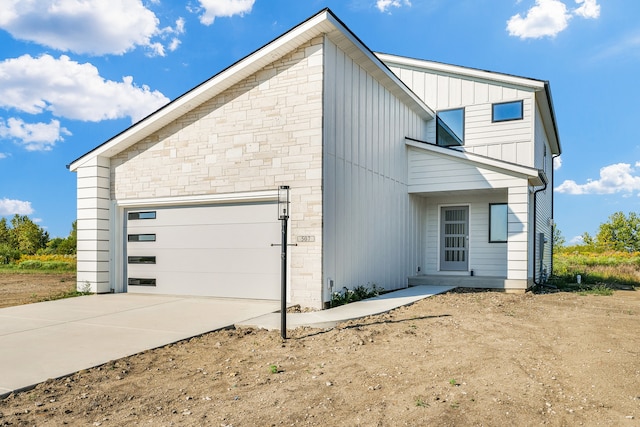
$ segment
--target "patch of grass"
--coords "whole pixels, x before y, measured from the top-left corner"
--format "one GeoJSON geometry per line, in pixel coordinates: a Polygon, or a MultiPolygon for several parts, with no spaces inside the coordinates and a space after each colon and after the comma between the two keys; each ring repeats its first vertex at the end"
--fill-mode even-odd
{"type": "Polygon", "coordinates": [[[609,287],[605,285],[599,284],[601,285],[596,285],[588,289],[583,290],[579,291],[579,295],[585,296],[588,295],[609,296],[613,295],[614,291],[614,290],[609,287]]]}
{"type": "Polygon", "coordinates": [[[580,275],[582,279],[581,285],[585,286],[606,285],[613,288],[630,289],[640,287],[640,253],[634,252],[616,252],[612,251],[602,252],[585,252],[562,250],[554,254],[554,276],[551,281],[552,284],[570,291],[582,291],[581,287],[576,284],[576,276],[580,275]]]}
{"type": "Polygon", "coordinates": [[[415,406],[418,407],[427,407],[429,406],[427,402],[421,397],[417,397],[415,400],[415,406]]]}
{"type": "Polygon", "coordinates": [[[269,369],[270,373],[275,374],[279,372],[278,366],[274,364],[270,364],[272,365],[269,365],[269,369]]]}
{"type": "Polygon", "coordinates": [[[58,293],[49,295],[44,297],[38,298],[37,295],[33,294],[32,297],[35,301],[33,302],[42,302],[70,298],[81,296],[90,295],[92,294],[92,292],[86,291],[78,291],[74,286],[74,288],[58,293]]]}
{"type": "Polygon", "coordinates": [[[9,263],[0,263],[0,273],[5,273],[9,272],[14,273],[30,272],[39,273],[62,272],[76,272],[76,257],[71,255],[22,255],[20,258],[9,263]]]}

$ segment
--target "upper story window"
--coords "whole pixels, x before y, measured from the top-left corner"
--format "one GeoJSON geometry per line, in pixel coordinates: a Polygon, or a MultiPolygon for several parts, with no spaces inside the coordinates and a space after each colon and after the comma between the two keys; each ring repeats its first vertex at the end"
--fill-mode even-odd
{"type": "Polygon", "coordinates": [[[523,119],[523,101],[521,100],[519,101],[510,102],[502,103],[497,103],[492,105],[492,122],[498,122],[515,120],[519,120],[523,119]]]}
{"type": "Polygon", "coordinates": [[[444,146],[459,146],[464,145],[464,108],[457,109],[445,110],[437,113],[436,126],[436,135],[437,145],[444,146]]]}

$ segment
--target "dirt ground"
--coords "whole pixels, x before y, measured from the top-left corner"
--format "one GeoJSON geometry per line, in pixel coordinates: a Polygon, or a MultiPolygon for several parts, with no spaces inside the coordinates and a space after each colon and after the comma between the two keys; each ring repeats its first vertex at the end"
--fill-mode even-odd
{"type": "Polygon", "coordinates": [[[0,426],[63,425],[113,426],[132,425],[176,426],[436,426],[539,426],[640,426],[640,291],[618,291],[612,296],[582,296],[575,293],[533,294],[510,294],[491,292],[442,294],[384,314],[344,323],[331,330],[299,329],[288,332],[291,338],[283,342],[278,331],[244,329],[219,331],[115,361],[60,379],[46,381],[32,390],[0,399],[0,426]]]}
{"type": "Polygon", "coordinates": [[[0,308],[37,302],[68,292],[76,288],[76,278],[75,273],[18,273],[0,272],[0,308]]]}

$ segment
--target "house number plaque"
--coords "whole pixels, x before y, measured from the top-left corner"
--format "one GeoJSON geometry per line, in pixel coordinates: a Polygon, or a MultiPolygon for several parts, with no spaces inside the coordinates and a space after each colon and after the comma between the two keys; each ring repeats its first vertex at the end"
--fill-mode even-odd
{"type": "Polygon", "coordinates": [[[300,235],[302,236],[297,236],[297,242],[315,242],[315,236],[314,236],[300,235]]]}

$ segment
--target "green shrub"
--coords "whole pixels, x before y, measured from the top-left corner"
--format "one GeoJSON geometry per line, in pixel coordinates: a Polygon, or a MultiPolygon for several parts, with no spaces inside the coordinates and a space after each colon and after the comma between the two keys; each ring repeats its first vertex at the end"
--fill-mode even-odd
{"type": "Polygon", "coordinates": [[[0,264],[9,264],[18,260],[21,255],[19,251],[6,244],[2,244],[0,247],[0,264]]]}
{"type": "Polygon", "coordinates": [[[347,287],[343,287],[342,291],[332,293],[331,307],[335,307],[377,296],[385,289],[378,287],[374,283],[371,288],[361,285],[356,286],[352,289],[348,289],[347,287]]]}
{"type": "Polygon", "coordinates": [[[73,271],[76,267],[75,262],[63,261],[50,261],[28,260],[23,260],[18,263],[18,268],[25,270],[34,270],[57,271],[73,271]]]}

